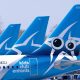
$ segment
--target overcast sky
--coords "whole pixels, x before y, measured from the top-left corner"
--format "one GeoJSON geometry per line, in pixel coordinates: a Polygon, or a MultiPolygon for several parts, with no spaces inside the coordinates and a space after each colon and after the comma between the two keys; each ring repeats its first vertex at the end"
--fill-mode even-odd
{"type": "Polygon", "coordinates": [[[13,23],[21,23],[21,29],[26,29],[29,25],[34,19],[36,16],[46,16],[46,15],[50,16],[50,18],[49,25],[47,26],[51,27],[55,25],[55,24],[59,24],[59,23],[67,13],[72,7],[72,6],[76,4],[80,4],[80,0],[0,0],[0,20],[2,23],[2,27],[5,28],[10,24],[13,23]]]}

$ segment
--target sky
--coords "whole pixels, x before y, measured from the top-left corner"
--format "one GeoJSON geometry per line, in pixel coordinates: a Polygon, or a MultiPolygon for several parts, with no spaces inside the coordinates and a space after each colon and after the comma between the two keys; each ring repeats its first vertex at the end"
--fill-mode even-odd
{"type": "Polygon", "coordinates": [[[41,16],[50,16],[48,27],[47,31],[48,33],[50,29],[57,24],[61,23],[60,22],[72,7],[76,4],[80,4],[80,0],[0,0],[0,17],[1,29],[4,29],[10,24],[20,23],[21,25],[21,29],[26,30],[34,19],[36,18],[34,17],[41,16]]]}

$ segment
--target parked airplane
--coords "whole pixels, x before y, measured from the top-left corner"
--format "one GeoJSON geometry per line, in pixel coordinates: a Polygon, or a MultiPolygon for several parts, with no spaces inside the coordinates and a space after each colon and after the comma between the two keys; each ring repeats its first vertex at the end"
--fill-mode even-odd
{"type": "MultiPolygon", "coordinates": [[[[54,76],[65,73],[80,69],[80,58],[79,54],[80,48],[80,26],[79,28],[80,22],[80,5],[75,5],[77,6],[74,6],[68,14],[59,25],[55,30],[44,43],[41,47],[41,48],[34,52],[34,54],[30,55],[10,55],[0,56],[0,79],[3,80],[7,80],[5,79],[10,80],[38,80],[54,76]]],[[[23,50],[25,49],[23,46],[23,50]]]]}
{"type": "Polygon", "coordinates": [[[37,49],[40,48],[43,43],[45,39],[45,35],[46,31],[49,18],[49,16],[40,16],[42,17],[37,17],[32,23],[29,27],[22,35],[20,38],[20,39],[17,40],[17,41],[12,48],[11,51],[10,51],[6,54],[15,54],[13,53],[18,54],[20,54],[18,55],[23,54],[30,54],[37,49]]]}
{"type": "Polygon", "coordinates": [[[3,55],[7,53],[11,48],[17,40],[18,38],[20,28],[20,24],[10,24],[5,31],[4,30],[0,36],[0,55],[3,55]],[[9,48],[6,47],[7,45],[8,47],[9,48]]]}

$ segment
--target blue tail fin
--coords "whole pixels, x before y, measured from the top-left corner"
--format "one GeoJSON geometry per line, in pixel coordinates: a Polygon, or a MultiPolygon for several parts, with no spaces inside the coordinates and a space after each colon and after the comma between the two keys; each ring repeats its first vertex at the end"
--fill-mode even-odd
{"type": "Polygon", "coordinates": [[[15,54],[13,53],[18,54],[30,54],[35,50],[38,48],[40,48],[43,43],[45,39],[45,35],[48,22],[49,18],[48,16],[43,16],[45,17],[37,17],[30,26],[23,34],[13,47],[11,51],[8,52],[8,54],[15,54]]]}
{"type": "Polygon", "coordinates": [[[77,6],[74,6],[62,21],[52,33],[42,46],[42,47],[35,52],[37,55],[42,55],[40,54],[45,55],[50,55],[52,50],[52,49],[56,49],[52,51],[57,51],[56,54],[58,54],[58,52],[62,51],[60,50],[64,50],[68,52],[70,52],[68,50],[70,49],[66,50],[67,49],[66,44],[67,46],[67,41],[71,40],[71,38],[74,42],[77,41],[77,42],[80,41],[80,5],[75,5],[77,6]]]}
{"type": "Polygon", "coordinates": [[[11,48],[14,44],[18,38],[20,26],[20,24],[13,24],[9,25],[7,29],[0,35],[0,55],[3,55],[7,53],[11,48]],[[7,46],[7,47],[6,48],[6,46],[7,46]]]}
{"type": "Polygon", "coordinates": [[[38,56],[38,57],[40,56],[49,57],[48,59],[50,63],[48,64],[50,64],[47,69],[46,68],[45,74],[52,73],[54,76],[55,72],[54,74],[55,71],[60,73],[59,69],[60,70],[62,71],[60,72],[64,72],[69,69],[69,70],[71,69],[72,71],[73,66],[76,65],[76,68],[73,69],[75,70],[79,68],[80,68],[79,66],[75,64],[76,63],[75,61],[80,60],[80,53],[79,55],[80,51],[80,5],[77,5],[73,7],[67,15],[58,26],[55,30],[49,37],[45,42],[40,49],[35,52],[34,55],[31,56],[38,56]],[[71,66],[67,65],[65,66],[64,64],[64,67],[61,66],[63,62],[66,63],[66,61],[70,62],[74,61],[73,62],[75,62],[75,63],[70,65],[71,66]],[[55,70],[54,66],[55,68],[55,66],[55,62],[57,65],[56,67],[59,67],[55,70]]]}

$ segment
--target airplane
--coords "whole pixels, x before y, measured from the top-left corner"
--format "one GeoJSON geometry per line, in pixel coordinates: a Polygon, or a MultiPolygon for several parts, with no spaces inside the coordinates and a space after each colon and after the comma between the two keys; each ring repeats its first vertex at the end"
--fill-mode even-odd
{"type": "Polygon", "coordinates": [[[6,28],[7,29],[3,31],[0,36],[0,55],[3,55],[7,53],[11,48],[17,40],[18,38],[20,28],[20,24],[11,24],[6,28]],[[8,47],[9,48],[6,47],[7,45],[8,47]]]}
{"type": "Polygon", "coordinates": [[[22,35],[16,42],[10,51],[5,54],[10,55],[11,53],[11,55],[15,53],[17,55],[25,54],[25,55],[33,53],[34,51],[41,47],[41,46],[44,42],[45,40],[45,36],[48,22],[49,18],[49,16],[39,16],[41,17],[36,17],[35,19],[29,27],[22,35]],[[24,46],[24,51],[23,49],[24,46]]]}
{"type": "Polygon", "coordinates": [[[53,32],[46,40],[43,44],[38,50],[33,53],[35,54],[25,55],[8,55],[0,56],[0,79],[3,80],[7,80],[5,79],[10,80],[37,80],[44,79],[54,76],[66,73],[76,70],[80,69],[80,58],[79,54],[80,44],[80,26],[79,28],[80,22],[80,5],[75,5],[70,11],[67,15],[57,27],[53,32]]]}

